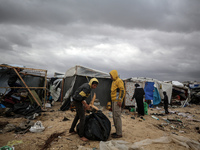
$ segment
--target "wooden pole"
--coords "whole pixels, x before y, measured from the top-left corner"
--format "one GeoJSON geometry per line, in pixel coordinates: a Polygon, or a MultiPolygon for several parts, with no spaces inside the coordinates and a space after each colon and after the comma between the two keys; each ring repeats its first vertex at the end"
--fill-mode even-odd
{"type": "Polygon", "coordinates": [[[15,68],[13,68],[16,73],[19,77],[29,92],[34,99],[38,105],[38,106],[42,107],[33,94],[29,88],[26,84],[24,80],[22,78],[18,72],[15,68]]]}
{"type": "Polygon", "coordinates": [[[61,104],[63,100],[63,95],[64,83],[65,79],[63,78],[62,82],[61,93],[61,104]]]}

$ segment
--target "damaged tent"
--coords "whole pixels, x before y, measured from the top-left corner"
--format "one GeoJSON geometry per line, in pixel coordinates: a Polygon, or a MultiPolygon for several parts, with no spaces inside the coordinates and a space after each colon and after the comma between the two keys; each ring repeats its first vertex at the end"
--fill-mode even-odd
{"type": "MultiPolygon", "coordinates": [[[[64,82],[62,91],[64,101],[61,107],[61,111],[62,109],[63,111],[69,109],[70,104],[71,100],[70,99],[76,89],[84,83],[86,83],[90,81],[90,79],[94,77],[98,79],[99,83],[99,84],[95,90],[91,90],[93,91],[97,94],[96,95],[97,100],[99,100],[101,106],[106,106],[107,104],[107,102],[111,101],[110,94],[110,90],[112,81],[110,77],[109,73],[107,73],[93,69],[77,65],[78,66],[75,66],[66,71],[63,82],[64,82]]],[[[85,100],[89,103],[93,94],[91,92],[91,95],[85,100]]]]}
{"type": "Polygon", "coordinates": [[[13,65],[2,64],[1,66],[0,64],[0,86],[1,84],[0,91],[1,95],[0,96],[1,103],[5,104],[6,107],[12,108],[15,113],[27,114],[22,111],[22,109],[26,111],[33,108],[33,110],[29,111],[29,114],[33,112],[35,108],[32,107],[35,106],[40,108],[41,111],[42,103],[42,98],[43,100],[45,93],[46,95],[46,76],[47,72],[48,71],[39,69],[27,68],[25,66],[13,65]],[[9,87],[8,82],[8,81],[11,71],[14,71],[18,77],[19,78],[16,82],[20,84],[23,87],[9,87]],[[17,88],[17,89],[14,93],[7,95],[6,95],[11,89],[12,88],[17,88]],[[20,68],[22,70],[18,73],[16,70],[16,68],[20,68]],[[23,75],[25,76],[21,76],[21,73],[25,74],[23,75]]]}
{"type": "Polygon", "coordinates": [[[189,87],[186,86],[182,83],[178,81],[171,81],[167,83],[171,83],[172,85],[172,104],[185,105],[185,102],[189,102],[190,100],[190,91],[189,87]]]}
{"type": "Polygon", "coordinates": [[[200,84],[198,83],[193,84],[195,83],[191,84],[189,84],[190,94],[191,92],[191,98],[189,102],[195,104],[200,104],[200,84]]]}
{"type": "MultiPolygon", "coordinates": [[[[61,95],[62,83],[63,79],[56,78],[53,82],[52,80],[52,84],[50,85],[50,89],[51,95],[54,101],[60,101],[61,95]]],[[[51,80],[54,79],[53,77],[51,80]]]]}
{"type": "Polygon", "coordinates": [[[166,91],[168,96],[169,102],[170,103],[172,92],[172,84],[159,81],[155,79],[139,77],[132,78],[126,79],[125,80],[124,79],[126,92],[124,105],[127,106],[135,106],[135,101],[131,101],[132,95],[133,97],[135,87],[135,83],[137,83],[144,89],[145,93],[145,100],[148,101],[153,101],[153,105],[156,105],[160,104],[161,100],[162,98],[163,100],[163,91],[166,91]]]}

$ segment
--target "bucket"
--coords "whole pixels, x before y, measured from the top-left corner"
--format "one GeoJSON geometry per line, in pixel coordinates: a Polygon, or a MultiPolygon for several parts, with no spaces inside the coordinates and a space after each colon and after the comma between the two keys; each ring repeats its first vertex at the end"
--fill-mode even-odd
{"type": "Polygon", "coordinates": [[[106,108],[108,110],[112,109],[111,108],[111,102],[108,102],[106,108]]]}
{"type": "Polygon", "coordinates": [[[145,101],[144,103],[144,114],[147,115],[148,115],[148,105],[145,101]]]}

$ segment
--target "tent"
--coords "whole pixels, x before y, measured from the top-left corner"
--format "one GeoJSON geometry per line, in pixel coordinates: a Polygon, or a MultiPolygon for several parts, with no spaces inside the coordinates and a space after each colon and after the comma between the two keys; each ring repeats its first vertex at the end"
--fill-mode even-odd
{"type": "Polygon", "coordinates": [[[171,83],[172,85],[172,104],[177,104],[182,105],[184,106],[185,104],[183,103],[191,101],[190,100],[190,91],[189,87],[186,86],[182,83],[178,81],[171,81],[167,83],[171,83]]]}
{"type": "Polygon", "coordinates": [[[3,96],[4,95],[9,92],[10,88],[7,83],[9,76],[9,74],[10,70],[16,67],[23,69],[21,72],[26,73],[26,76],[23,77],[23,81],[21,80],[16,81],[19,82],[22,86],[21,90],[27,90],[27,87],[31,89],[36,91],[40,98],[41,100],[44,96],[44,90],[46,90],[46,70],[37,69],[29,68],[24,67],[26,66],[7,64],[3,64],[1,65],[0,66],[0,92],[3,96]]]}
{"type": "Polygon", "coordinates": [[[63,97],[64,101],[62,107],[61,105],[61,110],[66,110],[65,107],[65,106],[70,104],[69,103],[71,97],[77,88],[83,84],[83,83],[87,83],[91,80],[90,79],[94,77],[98,79],[99,83],[99,84],[96,89],[92,90],[92,91],[91,95],[85,100],[89,103],[92,97],[94,92],[96,93],[96,99],[98,99],[100,103],[101,106],[106,106],[107,104],[107,102],[111,101],[110,94],[110,90],[112,81],[109,74],[101,71],[89,68],[82,66],[77,65],[67,70],[64,76],[63,84],[63,88],[61,94],[63,94],[63,97]]]}
{"type": "Polygon", "coordinates": [[[149,100],[153,101],[153,105],[158,105],[164,97],[163,95],[163,91],[166,91],[168,96],[169,102],[170,103],[172,92],[172,84],[163,82],[155,79],[139,77],[131,77],[133,78],[125,79],[124,78],[126,93],[125,97],[125,101],[124,105],[127,106],[133,106],[135,105],[135,101],[131,101],[131,99],[133,95],[135,87],[135,83],[138,83],[144,89],[145,93],[145,100],[149,100]]]}

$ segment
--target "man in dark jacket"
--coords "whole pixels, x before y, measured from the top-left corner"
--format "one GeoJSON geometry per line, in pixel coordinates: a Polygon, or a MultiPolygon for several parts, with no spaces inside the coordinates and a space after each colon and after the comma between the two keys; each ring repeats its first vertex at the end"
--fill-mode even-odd
{"type": "Polygon", "coordinates": [[[85,141],[89,141],[88,140],[85,136],[84,138],[84,133],[85,117],[85,113],[84,106],[86,110],[90,110],[90,106],[86,103],[85,99],[90,95],[91,89],[95,89],[96,88],[98,84],[98,80],[96,78],[92,78],[89,83],[85,83],[78,88],[75,92],[73,96],[73,102],[75,106],[76,110],[76,115],[70,128],[69,133],[75,133],[74,128],[75,128],[78,121],[80,118],[79,131],[79,135],[81,139],[81,140],[85,141]]]}
{"type": "Polygon", "coordinates": [[[134,94],[131,100],[132,101],[135,97],[136,101],[138,110],[138,117],[143,116],[144,116],[144,107],[143,98],[145,94],[144,89],[143,91],[143,87],[142,89],[139,84],[136,83],[135,85],[135,89],[134,94]]]}
{"type": "Polygon", "coordinates": [[[164,104],[165,114],[169,114],[168,109],[168,97],[166,92],[165,91],[163,92],[164,98],[164,104]]]}

